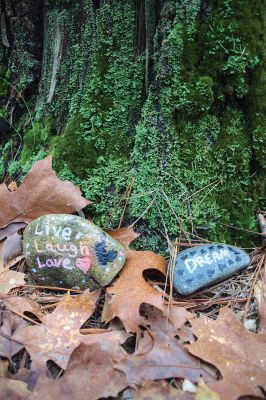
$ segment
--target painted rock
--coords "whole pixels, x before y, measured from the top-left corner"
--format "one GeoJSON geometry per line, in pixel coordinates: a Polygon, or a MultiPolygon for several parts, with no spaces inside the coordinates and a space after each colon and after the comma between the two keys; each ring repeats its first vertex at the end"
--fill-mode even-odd
{"type": "Polygon", "coordinates": [[[125,252],[123,246],[91,222],[80,217],[66,214],[54,214],[40,217],[29,224],[24,232],[23,243],[23,252],[28,266],[33,277],[39,284],[53,286],[65,287],[69,288],[73,287],[86,288],[95,288],[106,285],[114,278],[124,265],[125,259],[125,252]]]}
{"type": "Polygon", "coordinates": [[[183,295],[188,295],[206,286],[213,284],[226,278],[249,265],[250,259],[247,253],[235,246],[223,244],[208,244],[194,247],[183,251],[178,254],[174,270],[174,287],[177,292],[183,295]]]}

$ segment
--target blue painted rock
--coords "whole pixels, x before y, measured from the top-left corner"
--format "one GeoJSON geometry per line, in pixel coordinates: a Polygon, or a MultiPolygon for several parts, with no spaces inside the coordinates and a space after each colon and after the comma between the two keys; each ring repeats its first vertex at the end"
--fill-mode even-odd
{"type": "Polygon", "coordinates": [[[174,270],[174,287],[177,292],[183,295],[188,295],[204,287],[220,281],[226,278],[249,265],[250,259],[247,253],[235,246],[223,244],[208,244],[194,247],[183,251],[178,254],[174,270]]]}
{"type": "Polygon", "coordinates": [[[25,256],[26,262],[34,279],[40,284],[44,285],[64,287],[69,288],[73,287],[86,288],[95,288],[106,285],[114,278],[124,265],[125,259],[125,251],[122,245],[91,222],[80,217],[66,214],[54,214],[40,217],[29,224],[24,232],[23,243],[23,252],[25,256]]]}

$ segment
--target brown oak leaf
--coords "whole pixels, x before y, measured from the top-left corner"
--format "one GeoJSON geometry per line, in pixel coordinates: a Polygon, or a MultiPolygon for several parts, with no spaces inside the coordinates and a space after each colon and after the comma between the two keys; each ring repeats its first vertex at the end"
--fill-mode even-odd
{"type": "Polygon", "coordinates": [[[8,369],[9,363],[5,360],[1,360],[0,365],[0,400],[24,400],[28,399],[28,395],[31,393],[29,387],[29,385],[25,378],[29,374],[29,370],[21,368],[18,374],[11,374],[8,369]]]}
{"type": "Polygon", "coordinates": [[[258,396],[262,395],[260,387],[266,390],[266,334],[264,330],[256,334],[247,330],[230,309],[222,308],[216,321],[207,317],[203,317],[191,321],[193,333],[197,336],[198,340],[194,343],[188,346],[189,352],[198,357],[216,366],[220,371],[222,375],[222,379],[215,383],[209,385],[211,389],[218,393],[223,400],[234,400],[241,396],[248,395],[258,396]]]}
{"type": "Polygon", "coordinates": [[[12,335],[24,328],[28,324],[24,320],[18,317],[9,311],[5,311],[2,315],[3,322],[0,328],[0,356],[8,358],[9,360],[19,351],[23,348],[23,345],[16,341],[12,340],[12,335]]]}
{"type": "Polygon", "coordinates": [[[11,235],[26,227],[28,225],[25,223],[12,223],[10,224],[4,228],[1,228],[0,231],[0,240],[2,240],[11,235]]]}
{"type": "Polygon", "coordinates": [[[22,235],[21,235],[16,232],[7,237],[7,238],[4,242],[3,252],[3,256],[2,256],[4,264],[5,265],[10,261],[16,257],[22,255],[22,235]]]}
{"type": "Polygon", "coordinates": [[[26,312],[33,314],[42,322],[45,315],[40,309],[38,305],[35,301],[31,299],[26,297],[16,296],[9,296],[3,300],[4,303],[7,308],[14,313],[18,315],[25,315],[26,312]]]}
{"type": "Polygon", "coordinates": [[[158,291],[149,285],[143,277],[143,271],[150,269],[154,269],[164,274],[166,273],[166,265],[165,260],[161,256],[150,251],[136,251],[129,249],[129,244],[139,235],[134,232],[133,227],[129,227],[107,232],[126,248],[126,262],[119,277],[113,285],[108,290],[102,316],[103,321],[108,322],[117,317],[121,320],[127,332],[135,332],[139,330],[139,325],[142,323],[143,319],[139,312],[141,303],[148,303],[163,311],[163,294],[158,291]]]}
{"type": "Polygon", "coordinates": [[[145,353],[134,355],[127,354],[123,360],[118,361],[115,365],[116,368],[122,371],[127,375],[128,383],[129,385],[142,383],[146,380],[154,380],[172,378],[185,378],[195,382],[200,378],[202,378],[207,382],[211,382],[215,379],[199,360],[191,355],[183,346],[178,343],[178,340],[168,335],[163,331],[160,332],[146,331],[143,338],[140,339],[139,346],[141,348],[141,341],[144,340],[146,345],[147,341],[145,336],[148,335],[153,339],[154,344],[151,350],[145,353]]]}
{"type": "Polygon", "coordinates": [[[42,160],[35,162],[22,183],[15,192],[9,191],[5,183],[0,184],[0,200],[1,204],[0,223],[2,229],[11,223],[18,222],[23,222],[28,223],[42,215],[60,213],[73,213],[89,204],[89,201],[82,197],[80,189],[68,181],[61,181],[56,175],[52,168],[52,159],[50,156],[42,160]]]}
{"type": "Polygon", "coordinates": [[[180,335],[181,330],[183,334],[184,326],[185,322],[189,321],[190,319],[194,318],[194,314],[186,310],[186,308],[173,305],[170,306],[164,305],[163,311],[159,310],[148,304],[143,304],[140,309],[142,314],[145,318],[143,325],[144,326],[153,331],[162,331],[166,332],[169,336],[173,336],[180,335]]]}
{"type": "Polygon", "coordinates": [[[84,340],[90,344],[80,344],[72,353],[67,369],[62,377],[56,380],[46,379],[39,380],[35,389],[28,400],[55,400],[53,399],[62,400],[85,399],[94,400],[101,398],[114,397],[127,386],[127,382],[125,374],[115,369],[113,365],[113,360],[115,355],[122,354],[123,350],[120,345],[125,339],[125,333],[120,331],[114,331],[101,334],[95,334],[84,336],[84,340]]]}
{"type": "Polygon", "coordinates": [[[5,241],[1,241],[0,244],[0,296],[2,297],[9,293],[10,290],[16,287],[17,287],[21,286],[25,284],[25,279],[24,281],[25,274],[21,272],[14,271],[8,269],[24,258],[23,256],[19,256],[11,260],[4,266],[3,255],[5,243],[5,241]]]}
{"type": "Polygon", "coordinates": [[[83,294],[72,297],[68,292],[64,297],[53,312],[45,315],[42,319],[43,323],[35,326],[28,326],[22,330],[17,334],[15,334],[13,338],[24,344],[32,359],[35,364],[40,367],[49,360],[52,360],[62,368],[66,369],[70,356],[73,351],[80,343],[83,336],[79,331],[82,324],[91,316],[94,311],[96,302],[99,296],[99,291],[90,292],[87,290],[82,293],[83,294]]]}
{"type": "Polygon", "coordinates": [[[133,392],[131,397],[135,400],[160,400],[164,399],[171,400],[195,400],[195,395],[186,392],[182,392],[182,391],[175,388],[171,385],[165,381],[146,381],[140,388],[133,392]]]}
{"type": "Polygon", "coordinates": [[[25,274],[23,273],[11,270],[8,269],[8,264],[5,268],[0,266],[0,296],[3,296],[9,293],[11,289],[15,288],[16,287],[23,286],[25,283],[25,274]]]}
{"type": "Polygon", "coordinates": [[[1,389],[0,396],[0,400],[25,400],[27,399],[30,392],[27,387],[27,383],[18,380],[5,378],[0,378],[0,385],[1,389]]]}

